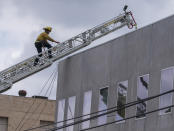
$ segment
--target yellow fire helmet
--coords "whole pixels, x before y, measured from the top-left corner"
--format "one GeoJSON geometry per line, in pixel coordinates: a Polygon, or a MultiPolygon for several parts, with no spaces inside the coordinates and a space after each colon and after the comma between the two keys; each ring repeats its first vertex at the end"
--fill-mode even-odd
{"type": "Polygon", "coordinates": [[[50,31],[51,33],[52,27],[45,27],[42,29],[50,31]]]}

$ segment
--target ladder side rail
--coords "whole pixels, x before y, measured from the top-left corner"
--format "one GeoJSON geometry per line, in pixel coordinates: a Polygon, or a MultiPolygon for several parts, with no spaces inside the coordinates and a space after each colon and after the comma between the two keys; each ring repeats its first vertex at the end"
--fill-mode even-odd
{"type": "MultiPolygon", "coordinates": [[[[16,73],[14,76],[10,75],[10,72],[9,74],[7,77],[5,76],[4,80],[9,80],[13,83],[14,83],[27,77],[33,74],[46,68],[50,66],[52,64],[47,62],[45,63],[42,65],[41,65],[37,68],[33,68],[31,67],[25,70],[23,69],[20,73],[16,73]]],[[[56,60],[61,58],[78,50],[84,47],[86,45],[80,45],[76,47],[60,54],[58,55],[56,54],[57,57],[53,59],[53,61],[57,61],[56,60]]],[[[12,72],[11,73],[12,75],[12,72]]]]}
{"type": "Polygon", "coordinates": [[[27,71],[16,76],[12,81],[13,84],[31,75],[44,69],[50,66],[52,64],[48,63],[45,63],[47,64],[42,65],[38,68],[36,68],[30,71],[30,70],[27,71]]]}
{"type": "Polygon", "coordinates": [[[8,75],[8,73],[15,72],[17,68],[22,69],[20,70],[24,69],[22,67],[27,64],[28,61],[32,60],[33,57],[36,57],[34,56],[30,58],[28,58],[28,59],[17,64],[4,70],[0,72],[0,76],[1,78],[6,76],[4,75],[8,75]]]}
{"type": "MultiPolygon", "coordinates": [[[[51,60],[50,63],[48,58],[43,59],[42,64],[37,67],[33,66],[34,60],[35,60],[37,56],[38,55],[34,56],[28,59],[13,66],[9,68],[2,72],[1,73],[0,75],[2,79],[7,81],[9,80],[13,83],[18,81],[22,79],[22,77],[25,78],[30,75],[43,69],[46,68],[52,64],[51,60]]],[[[63,52],[58,52],[59,53],[54,54],[54,51],[52,54],[54,59],[52,61],[54,60],[55,61],[60,58],[61,58],[66,55],[76,51],[76,50],[80,50],[79,49],[84,47],[86,45],[81,45],[79,46],[78,46],[69,50],[67,50],[63,52]],[[58,57],[55,60],[54,56],[58,57]]],[[[48,51],[46,51],[41,54],[46,53],[46,55],[48,51]]],[[[57,50],[56,48],[56,53],[57,51],[57,50]]],[[[45,57],[44,54],[43,57],[45,57]]]]}
{"type": "MultiPolygon", "coordinates": [[[[95,27],[97,28],[91,28],[96,31],[94,32],[96,33],[94,33],[89,30],[80,34],[81,35],[76,36],[76,38],[74,38],[74,40],[71,39],[72,42],[73,41],[77,41],[81,43],[81,44],[77,49],[83,48],[84,47],[88,45],[93,41],[100,38],[101,37],[118,29],[122,28],[122,27],[127,25],[128,23],[126,21],[122,21],[121,23],[121,21],[124,17],[122,14],[121,18],[120,16],[118,20],[117,16],[115,19],[111,19],[110,21],[104,23],[99,26],[95,27]],[[108,28],[110,30],[106,30],[105,32],[102,32],[103,27],[104,28],[108,28]],[[84,35],[85,33],[87,37],[88,36],[87,38],[83,39],[82,34],[84,35]],[[77,38],[81,38],[82,41],[77,40],[77,38]],[[119,21],[120,23],[120,25],[116,26],[116,23],[117,25],[119,21]],[[97,36],[94,36],[97,34],[97,33],[101,33],[97,36]],[[87,40],[85,39],[89,40],[86,42],[82,40],[87,40]],[[93,36],[95,37],[91,38],[90,36],[94,35],[93,36]],[[112,28],[109,28],[109,26],[111,26],[112,24],[112,28]],[[98,29],[98,31],[95,30],[98,29]],[[100,30],[99,28],[100,26],[100,30]]],[[[55,61],[61,57],[62,56],[58,56],[52,61],[55,61]]],[[[69,46],[69,45],[68,41],[70,41],[70,40],[69,40],[67,41],[67,45],[65,46],[69,46]]],[[[71,53],[74,51],[72,50],[70,53],[71,53]]],[[[74,46],[73,48],[75,48],[74,46]]],[[[63,56],[65,56],[64,54],[63,56]]]]}
{"type": "Polygon", "coordinates": [[[90,30],[94,30],[98,28],[103,26],[104,25],[110,24],[112,22],[116,22],[114,23],[119,22],[120,22],[121,19],[125,17],[124,16],[127,14],[123,13],[125,14],[120,14],[120,15],[113,18],[109,20],[98,25],[90,29],[90,30]]]}
{"type": "Polygon", "coordinates": [[[33,56],[25,60],[10,67],[0,72],[0,76],[4,74],[2,73],[7,73],[11,71],[12,71],[17,68],[21,68],[31,62],[33,62],[38,55],[34,55],[36,56],[33,56]]]}
{"type": "MultiPolygon", "coordinates": [[[[27,60],[21,62],[5,70],[0,73],[0,77],[2,80],[6,80],[13,79],[13,77],[15,77],[17,75],[22,73],[23,72],[28,71],[32,69],[36,69],[33,65],[35,58],[36,60],[37,55],[36,55],[32,57],[27,59],[27,60]]],[[[44,61],[46,61],[45,58],[44,61]]],[[[47,63],[49,63],[48,60],[47,63]]]]}
{"type": "MultiPolygon", "coordinates": [[[[0,78],[2,78],[5,73],[7,73],[15,71],[15,69],[19,69],[18,68],[22,70],[26,65],[30,67],[30,65],[31,67],[34,61],[38,56],[38,55],[42,54],[42,57],[39,57],[40,60],[45,60],[46,61],[45,57],[48,53],[48,51],[43,51],[45,52],[42,52],[29,58],[27,58],[27,59],[12,66],[0,72],[0,78]]],[[[58,48],[60,45],[59,46],[55,46],[52,48],[56,48],[54,47],[58,48]]]]}
{"type": "Polygon", "coordinates": [[[49,66],[55,61],[76,51],[90,44],[91,42],[96,40],[108,34],[125,26],[132,27],[136,25],[135,21],[133,18],[132,14],[128,12],[122,14],[107,21],[101,24],[82,33],[64,42],[63,42],[59,45],[53,47],[46,51],[39,53],[42,54],[42,57],[39,57],[39,65],[35,66],[33,65],[34,61],[38,56],[39,54],[25,60],[11,67],[0,72],[0,92],[9,89],[12,84],[33,74],[48,67],[49,66]],[[52,51],[52,57],[50,60],[48,57],[49,54],[48,51],[52,51]]]}
{"type": "Polygon", "coordinates": [[[72,53],[88,45],[89,44],[84,43],[86,44],[81,44],[72,48],[73,49],[70,49],[66,52],[64,52],[59,55],[54,55],[57,57],[53,58],[53,61],[55,61],[59,59],[72,53]]]}
{"type": "Polygon", "coordinates": [[[127,25],[127,23],[123,23],[123,24],[119,26],[114,28],[111,30],[106,31],[102,33],[93,39],[94,42],[95,40],[100,38],[110,33],[115,31],[116,30],[117,30],[127,25]]]}
{"type": "MultiPolygon", "coordinates": [[[[121,18],[122,20],[125,15],[121,15],[118,17],[116,17],[108,21],[103,23],[104,24],[100,24],[100,25],[93,28],[76,36],[76,38],[81,38],[81,34],[89,34],[85,36],[88,36],[87,40],[88,39],[90,41],[93,41],[113,31],[117,29],[118,29],[120,28],[115,28],[114,30],[102,33],[101,34],[100,36],[96,37],[93,35],[100,31],[101,33],[101,28],[102,30],[103,26],[105,27],[109,26],[109,25],[114,23],[114,24],[118,22],[120,22],[121,18]],[[94,36],[94,38],[91,38],[91,36],[94,36]],[[91,30],[96,32],[94,33],[95,32],[90,32],[92,31],[91,30]]],[[[8,71],[9,73],[9,77],[11,77],[10,73],[12,74],[13,71],[15,75],[15,71],[19,71],[18,72],[25,70],[25,67],[29,66],[28,65],[28,63],[33,63],[33,61],[37,56],[36,54],[35,56],[15,65],[2,72],[1,73],[0,75],[2,79],[2,74],[5,75],[2,73],[6,73],[6,77],[8,77],[8,71]],[[31,62],[27,62],[29,61],[31,60],[31,62]],[[25,65],[27,66],[24,66],[25,65]]],[[[73,41],[71,40],[75,38],[75,37],[71,39],[66,41],[63,43],[62,44],[64,47],[66,44],[67,42],[69,46],[69,41],[73,41]]],[[[61,48],[63,46],[58,46],[54,47],[50,49],[51,51],[57,47],[57,48],[61,48]]],[[[39,54],[42,54],[42,56],[44,56],[43,54],[49,51],[46,51],[39,54]]],[[[86,44],[83,46],[82,47],[86,46],[86,44]]],[[[85,43],[80,43],[83,44],[85,43]]],[[[89,43],[91,42],[87,42],[89,43]]],[[[59,58],[58,56],[57,58],[59,58]]]]}

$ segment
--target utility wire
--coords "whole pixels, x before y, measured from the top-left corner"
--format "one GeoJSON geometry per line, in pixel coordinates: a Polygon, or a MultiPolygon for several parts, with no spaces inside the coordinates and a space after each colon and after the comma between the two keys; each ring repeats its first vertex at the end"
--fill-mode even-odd
{"type": "MultiPolygon", "coordinates": [[[[32,108],[36,100],[36,97],[33,102],[30,107],[29,107],[27,111],[24,115],[19,123],[15,129],[15,131],[17,131],[17,130],[21,124],[22,122],[25,118],[29,112],[32,108]]],[[[40,95],[48,82],[51,78],[54,73],[55,72],[53,72],[43,86],[40,92],[39,91],[39,95],[40,95]]]]}
{"type": "MultiPolygon", "coordinates": [[[[125,107],[127,106],[123,107],[122,109],[122,107],[118,109],[104,113],[100,115],[99,115],[89,118],[82,120],[69,124],[62,126],[47,130],[45,131],[56,131],[60,129],[62,129],[66,127],[78,124],[83,122],[86,121],[97,118],[101,116],[109,114],[119,110],[122,110],[124,107],[124,109],[130,107],[130,106],[125,107]]],[[[162,108],[152,111],[146,113],[145,115],[152,112],[166,109],[167,108],[173,107],[174,105],[173,105],[171,106],[170,106],[162,108]]],[[[134,117],[132,118],[142,116],[142,114],[138,115],[132,116],[134,117]]],[[[120,120],[114,122],[114,123],[117,122],[126,120],[127,118],[120,120]]],[[[99,127],[106,125],[107,124],[103,124],[103,125],[96,126],[99,127]]],[[[94,127],[90,127],[92,128],[87,128],[90,129],[96,128],[94,127]]],[[[81,130],[79,131],[84,131],[88,129],[84,129],[85,130],[81,130]]],[[[131,119],[132,117],[128,118],[131,119]]],[[[112,125],[112,122],[111,123],[112,125]]]]}
{"type": "MultiPolygon", "coordinates": [[[[25,124],[30,118],[32,115],[34,112],[35,113],[40,106],[43,102],[42,100],[38,105],[39,106],[35,106],[37,107],[33,110],[35,111],[33,112],[32,113],[28,118],[28,119],[27,118],[25,122],[24,122],[19,130],[20,131],[21,131],[22,128],[25,124]]],[[[54,76],[53,74],[53,79],[51,81],[49,86],[46,91],[44,96],[46,96],[49,90],[50,89],[53,82],[55,76],[57,72],[56,69],[53,71],[54,76]]],[[[43,108],[44,110],[44,107],[43,108]]]]}
{"type": "MultiPolygon", "coordinates": [[[[90,130],[96,128],[97,128],[108,125],[119,122],[127,120],[134,118],[139,117],[143,115],[151,114],[162,110],[174,107],[174,105],[170,105],[172,106],[169,106],[161,108],[147,112],[139,115],[136,115],[129,117],[119,120],[118,120],[104,124],[97,126],[95,126],[90,128],[79,130],[82,131],[90,130]]],[[[51,131],[55,131],[58,129],[54,130],[48,130],[51,131]]]]}
{"type": "MultiPolygon", "coordinates": [[[[48,98],[50,97],[52,90],[54,86],[54,83],[56,79],[57,73],[57,71],[56,71],[52,81],[50,85],[51,88],[49,93],[48,98]]],[[[38,119],[36,120],[37,122],[40,118],[41,114],[44,110],[48,103],[48,101],[45,101],[44,105],[41,111],[38,116],[38,119]]],[[[33,127],[33,126],[34,125],[30,126],[33,127]]]]}
{"type": "Polygon", "coordinates": [[[126,104],[121,107],[117,108],[119,107],[117,106],[107,109],[96,112],[95,112],[88,114],[77,117],[70,119],[65,120],[57,122],[53,123],[55,124],[50,124],[37,127],[33,128],[31,128],[23,131],[28,131],[43,127],[52,125],[64,122],[71,120],[80,118],[86,116],[90,116],[88,115],[95,114],[101,112],[108,111],[106,112],[101,114],[88,118],[74,122],[60,127],[57,127],[58,130],[58,128],[60,129],[70,126],[84,122],[92,119],[96,119],[97,118],[105,115],[110,114],[117,111],[122,110],[135,105],[148,101],[161,96],[174,92],[174,89],[167,91],[163,93],[153,96],[147,98],[132,102],[126,104]]]}
{"type": "MultiPolygon", "coordinates": [[[[69,126],[78,124],[83,122],[86,121],[100,117],[106,115],[120,110],[125,109],[132,106],[143,102],[141,101],[142,100],[138,101],[133,104],[125,106],[123,106],[117,109],[110,111],[109,111],[105,113],[100,114],[86,119],[77,121],[77,122],[72,123],[59,127],[54,128],[52,129],[47,131],[56,131],[56,130],[64,128],[69,126]]],[[[155,98],[158,96],[160,95],[155,95],[157,96],[155,98]]],[[[143,101],[144,103],[144,100],[143,101]]]]}
{"type": "Polygon", "coordinates": [[[57,77],[57,73],[59,72],[56,71],[54,79],[52,86],[52,87],[48,96],[49,98],[51,96],[52,90],[54,86],[54,83],[57,77]]]}

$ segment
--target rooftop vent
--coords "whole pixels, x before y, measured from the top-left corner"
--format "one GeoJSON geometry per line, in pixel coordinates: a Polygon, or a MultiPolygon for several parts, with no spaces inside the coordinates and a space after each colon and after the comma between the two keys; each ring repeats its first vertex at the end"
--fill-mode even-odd
{"type": "Polygon", "coordinates": [[[25,97],[27,94],[28,93],[24,90],[19,90],[18,94],[20,95],[18,96],[22,96],[25,97]]]}

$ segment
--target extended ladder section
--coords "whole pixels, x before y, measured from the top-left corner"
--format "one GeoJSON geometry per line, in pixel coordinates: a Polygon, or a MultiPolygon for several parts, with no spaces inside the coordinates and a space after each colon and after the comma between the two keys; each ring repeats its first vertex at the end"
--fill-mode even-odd
{"type": "Polygon", "coordinates": [[[132,28],[137,25],[136,24],[131,12],[127,12],[125,11],[124,13],[106,22],[99,25],[80,34],[60,44],[49,49],[52,53],[53,58],[52,56],[51,60],[48,56],[48,50],[44,52],[42,52],[42,57],[38,57],[38,55],[36,55],[21,62],[11,67],[0,72],[0,93],[1,93],[11,88],[12,84],[16,83],[16,82],[25,78],[31,75],[48,67],[55,61],[76,51],[88,45],[92,42],[108,34],[125,26],[128,26],[128,28],[132,28]],[[34,67],[34,62],[36,58],[39,58],[39,63],[35,66],[34,67]]]}

